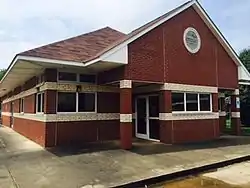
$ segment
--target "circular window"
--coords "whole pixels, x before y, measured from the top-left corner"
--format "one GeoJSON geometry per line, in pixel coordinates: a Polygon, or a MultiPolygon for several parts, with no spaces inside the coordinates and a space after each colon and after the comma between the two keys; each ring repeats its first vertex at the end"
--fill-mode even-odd
{"type": "Polygon", "coordinates": [[[184,44],[187,49],[190,53],[197,53],[200,49],[201,45],[201,41],[199,33],[193,28],[190,27],[188,28],[184,31],[183,41],[184,39],[184,44]]]}

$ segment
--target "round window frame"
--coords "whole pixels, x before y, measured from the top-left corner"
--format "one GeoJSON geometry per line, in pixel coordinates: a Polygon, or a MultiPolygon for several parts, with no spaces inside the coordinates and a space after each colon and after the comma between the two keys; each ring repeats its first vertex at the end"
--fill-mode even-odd
{"type": "Polygon", "coordinates": [[[198,52],[200,50],[201,46],[201,38],[198,32],[195,28],[191,27],[189,27],[185,29],[183,36],[183,41],[186,48],[190,53],[194,54],[198,52]],[[191,49],[188,45],[186,41],[186,36],[189,31],[190,33],[190,31],[195,33],[197,37],[198,41],[197,48],[195,49],[191,49]]]}

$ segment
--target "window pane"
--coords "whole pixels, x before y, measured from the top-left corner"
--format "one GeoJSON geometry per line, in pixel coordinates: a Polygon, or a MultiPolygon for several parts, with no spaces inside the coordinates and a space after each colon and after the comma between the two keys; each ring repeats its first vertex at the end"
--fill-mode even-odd
{"type": "Polygon", "coordinates": [[[78,107],[78,111],[81,112],[94,112],[95,110],[95,94],[93,93],[79,93],[78,107]]]}
{"type": "Polygon", "coordinates": [[[152,117],[159,117],[159,97],[157,96],[149,96],[149,116],[152,117]]]}
{"type": "Polygon", "coordinates": [[[198,94],[194,94],[188,93],[186,95],[186,107],[187,109],[185,110],[190,111],[198,111],[198,94]]]}
{"type": "Polygon", "coordinates": [[[77,74],[73,73],[61,72],[59,72],[59,80],[66,81],[77,81],[77,74]]]}
{"type": "Polygon", "coordinates": [[[62,92],[58,92],[58,112],[76,112],[76,93],[70,93],[62,92]]]}
{"type": "Polygon", "coordinates": [[[184,93],[172,93],[172,111],[184,111],[184,93]]]}
{"type": "Polygon", "coordinates": [[[37,94],[37,112],[41,112],[41,94],[37,94]]]}
{"type": "Polygon", "coordinates": [[[20,100],[19,106],[19,110],[20,112],[24,112],[24,99],[22,97],[20,100]]]}
{"type": "Polygon", "coordinates": [[[200,94],[200,111],[210,111],[211,110],[210,101],[210,94],[200,94]]]}
{"type": "Polygon", "coordinates": [[[96,76],[94,75],[90,75],[80,74],[80,82],[95,83],[96,81],[96,76]]]}

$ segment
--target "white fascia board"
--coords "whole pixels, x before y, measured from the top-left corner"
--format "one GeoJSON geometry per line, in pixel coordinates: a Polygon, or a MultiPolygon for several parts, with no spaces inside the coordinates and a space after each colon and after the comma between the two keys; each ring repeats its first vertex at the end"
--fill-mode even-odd
{"type": "Polygon", "coordinates": [[[63,65],[83,67],[85,66],[85,64],[80,62],[70,61],[59,60],[53,59],[42,58],[38,57],[24,56],[17,56],[18,59],[16,60],[25,60],[27,61],[42,62],[54,64],[63,65]]]}

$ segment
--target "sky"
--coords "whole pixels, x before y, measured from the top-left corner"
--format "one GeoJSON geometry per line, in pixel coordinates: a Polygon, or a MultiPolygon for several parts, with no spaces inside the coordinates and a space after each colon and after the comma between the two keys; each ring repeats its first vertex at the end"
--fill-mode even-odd
{"type": "MultiPolygon", "coordinates": [[[[121,31],[127,33],[178,6],[188,0],[20,0],[0,0],[0,68],[7,68],[16,54],[39,46],[81,34],[103,27],[108,26],[121,31]]],[[[250,14],[250,0],[198,0],[235,50],[238,52],[245,48],[250,47],[250,26],[249,22],[250,14]]]]}

